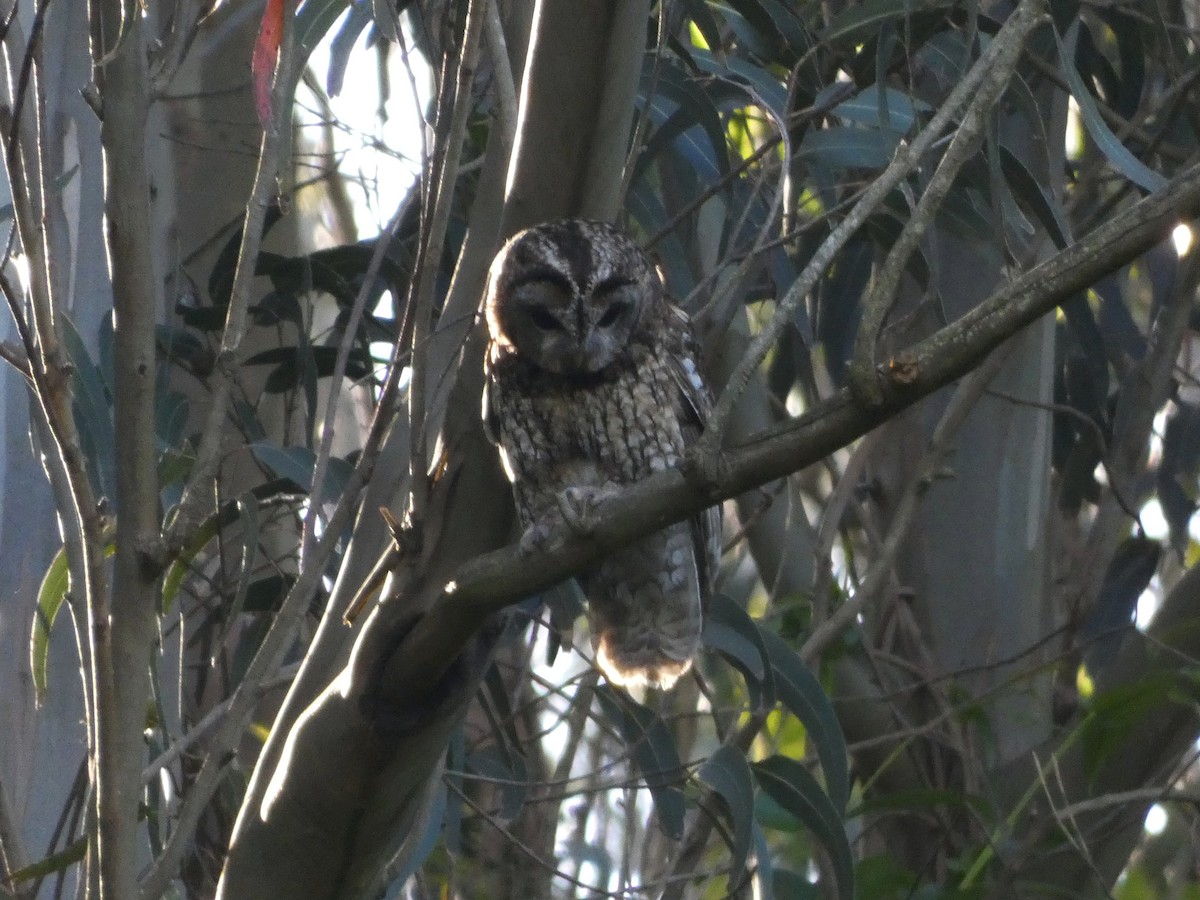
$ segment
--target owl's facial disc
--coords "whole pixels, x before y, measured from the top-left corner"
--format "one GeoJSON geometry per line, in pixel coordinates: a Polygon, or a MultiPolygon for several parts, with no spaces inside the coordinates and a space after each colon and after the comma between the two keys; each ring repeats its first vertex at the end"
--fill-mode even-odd
{"type": "Polygon", "coordinates": [[[556,374],[571,375],[586,372],[579,319],[576,308],[576,288],[558,272],[536,270],[510,286],[507,302],[500,307],[503,331],[524,357],[543,369],[556,374]]]}
{"type": "Polygon", "coordinates": [[[658,311],[662,287],[657,274],[640,249],[623,234],[604,224],[569,221],[534,227],[515,237],[493,265],[494,290],[488,301],[487,313],[491,335],[498,345],[514,348],[521,358],[547,372],[572,378],[600,373],[631,352],[631,342],[658,311]]]}
{"type": "Polygon", "coordinates": [[[637,326],[643,305],[637,301],[646,293],[646,288],[626,276],[615,276],[602,280],[586,292],[581,302],[583,364],[586,372],[597,372],[611,364],[628,348],[630,339],[637,326]]]}
{"type": "Polygon", "coordinates": [[[632,311],[633,307],[632,301],[624,300],[618,300],[610,303],[603,314],[597,322],[597,328],[606,328],[611,327],[616,324],[619,319],[627,315],[632,311]]]}

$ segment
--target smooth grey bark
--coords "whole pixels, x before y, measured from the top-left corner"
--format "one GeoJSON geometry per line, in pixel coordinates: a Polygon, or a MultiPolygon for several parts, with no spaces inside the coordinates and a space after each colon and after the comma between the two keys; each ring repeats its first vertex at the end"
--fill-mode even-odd
{"type": "Polygon", "coordinates": [[[157,632],[161,547],[155,416],[157,371],[156,329],[160,278],[150,238],[153,229],[147,151],[150,93],[145,44],[147,21],[126,11],[118,0],[108,0],[93,7],[93,29],[99,24],[94,73],[103,103],[102,138],[105,168],[105,224],[113,302],[113,410],[116,459],[115,502],[117,515],[111,598],[109,602],[113,693],[98,690],[93,716],[97,718],[98,756],[96,782],[103,898],[130,897],[137,889],[142,841],[139,819],[145,747],[146,710],[151,694],[149,663],[157,632]]]}
{"type": "MultiPolygon", "coordinates": [[[[1051,414],[1045,408],[1052,400],[1054,355],[1054,321],[1045,318],[1014,339],[1018,347],[991,387],[999,396],[984,396],[961,432],[946,476],[930,486],[918,525],[898,568],[899,582],[914,593],[913,607],[935,664],[934,676],[968,670],[956,683],[975,696],[984,697],[1038,659],[1024,659],[1016,666],[992,665],[998,661],[1017,658],[1055,628],[1048,548],[1051,414]]],[[[982,749],[993,765],[1014,758],[1043,741],[1051,729],[1051,672],[1008,685],[985,703],[996,742],[982,749]]],[[[978,277],[981,260],[966,247],[944,240],[942,292],[961,301],[982,299],[989,285],[978,277]]],[[[920,435],[930,433],[943,405],[935,400],[923,405],[917,416],[889,426],[889,430],[918,426],[920,435]]]]}
{"type": "MultiPolygon", "coordinates": [[[[989,726],[975,734],[961,766],[944,758],[916,760],[910,751],[901,770],[915,781],[904,782],[900,770],[889,773],[885,789],[950,788],[965,774],[973,778],[1028,752],[1051,732],[1053,672],[1035,670],[1053,647],[1031,657],[1023,656],[1056,626],[1049,554],[1051,417],[1046,406],[1053,400],[1055,322],[1046,317],[1014,337],[1010,356],[961,428],[943,476],[932,482],[897,560],[893,590],[869,617],[877,637],[886,630],[893,636],[884,653],[901,655],[924,678],[952,677],[946,687],[978,699],[989,726]]],[[[936,223],[924,243],[936,311],[911,282],[903,293],[907,322],[885,338],[893,349],[936,326],[936,319],[958,320],[1004,283],[1003,257],[1010,248],[1033,257],[1047,255],[1051,243],[1042,231],[1031,235],[1010,224],[992,240],[959,236],[936,223]]],[[[882,533],[890,529],[891,506],[919,472],[928,442],[950,398],[947,388],[884,426],[872,457],[873,497],[882,533]]],[[[1055,194],[1061,193],[1064,148],[1039,142],[1020,121],[999,121],[1000,137],[1055,194]]],[[[898,851],[912,871],[920,871],[939,851],[940,835],[918,816],[899,816],[881,821],[883,844],[898,851]]],[[[901,731],[944,713],[944,702],[897,703],[892,729],[901,731]]],[[[1066,95],[1045,85],[1038,96],[1047,112],[1044,135],[1061,135],[1065,127],[1066,95]]],[[[912,677],[883,663],[874,670],[884,678],[883,692],[899,691],[912,677]]],[[[872,676],[843,674],[862,691],[872,676]]],[[[878,726],[877,717],[857,716],[857,725],[878,726]]],[[[850,740],[867,736],[854,730],[850,740]]]]}

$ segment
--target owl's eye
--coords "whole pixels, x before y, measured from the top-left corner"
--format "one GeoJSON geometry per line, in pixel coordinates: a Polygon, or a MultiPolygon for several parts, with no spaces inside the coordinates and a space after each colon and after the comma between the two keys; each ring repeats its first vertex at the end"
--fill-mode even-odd
{"type": "Polygon", "coordinates": [[[563,330],[561,322],[544,308],[535,307],[530,310],[530,318],[535,326],[544,331],[563,330]]]}
{"type": "Polygon", "coordinates": [[[597,323],[599,327],[608,327],[612,325],[632,307],[632,303],[627,300],[619,300],[611,303],[606,310],[597,323]]]}

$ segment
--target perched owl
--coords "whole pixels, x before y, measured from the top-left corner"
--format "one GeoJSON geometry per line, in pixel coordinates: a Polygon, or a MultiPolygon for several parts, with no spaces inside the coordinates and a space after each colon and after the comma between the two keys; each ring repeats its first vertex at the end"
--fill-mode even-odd
{"type": "MultiPolygon", "coordinates": [[[[657,269],[631,239],[607,223],[569,219],[537,226],[517,234],[500,251],[492,264],[484,307],[489,332],[484,417],[512,485],[527,540],[579,522],[570,512],[653,473],[676,465],[706,424],[712,398],[698,371],[695,339],[688,316],[667,301],[657,269]]],[[[577,577],[587,600],[597,660],[610,681],[619,684],[643,683],[668,688],[686,671],[697,649],[720,549],[720,508],[715,506],[687,522],[676,524],[613,553],[577,577]]]]}

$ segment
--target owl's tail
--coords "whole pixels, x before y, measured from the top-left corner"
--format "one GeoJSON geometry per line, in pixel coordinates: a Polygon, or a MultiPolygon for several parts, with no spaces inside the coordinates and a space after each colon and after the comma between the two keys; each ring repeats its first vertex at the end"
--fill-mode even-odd
{"type": "Polygon", "coordinates": [[[701,586],[692,531],[688,523],[679,523],[618,551],[579,578],[588,601],[591,626],[598,665],[610,682],[620,685],[646,684],[664,689],[671,687],[689,668],[699,647],[702,624],[701,586]]]}

